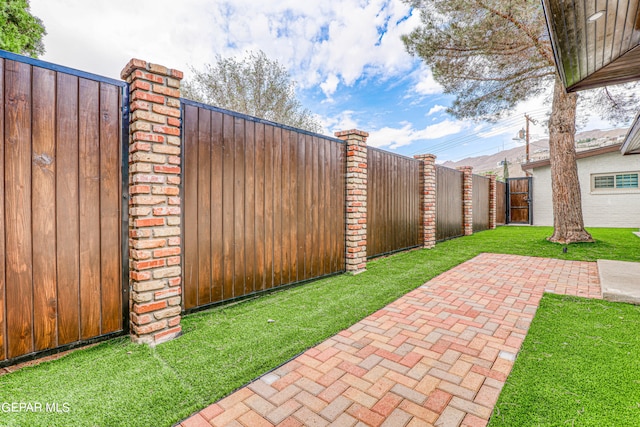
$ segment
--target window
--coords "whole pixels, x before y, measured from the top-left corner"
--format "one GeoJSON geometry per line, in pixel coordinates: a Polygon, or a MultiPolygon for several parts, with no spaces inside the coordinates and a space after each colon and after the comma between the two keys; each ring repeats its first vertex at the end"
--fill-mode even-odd
{"type": "Polygon", "coordinates": [[[632,173],[628,173],[615,174],[610,174],[592,175],[592,189],[596,190],[639,189],[639,184],[638,177],[639,173],[636,172],[632,173]]]}

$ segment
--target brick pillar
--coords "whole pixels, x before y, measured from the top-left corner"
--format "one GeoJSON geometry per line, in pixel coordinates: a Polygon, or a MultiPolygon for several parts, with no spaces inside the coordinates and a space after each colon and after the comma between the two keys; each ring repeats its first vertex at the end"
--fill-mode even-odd
{"type": "Polygon", "coordinates": [[[346,271],[356,274],[366,270],[367,246],[367,149],[366,140],[369,133],[359,130],[349,130],[335,133],[336,137],[346,142],[346,250],[346,271]]]}
{"type": "Polygon", "coordinates": [[[463,214],[464,234],[465,236],[473,234],[473,230],[472,191],[473,187],[472,176],[472,166],[463,166],[456,169],[463,172],[463,214]]]}
{"type": "Polygon", "coordinates": [[[423,244],[423,248],[433,248],[436,243],[436,168],[435,164],[436,156],[431,154],[415,155],[414,158],[421,161],[420,176],[420,203],[422,215],[422,223],[420,229],[423,244]]]}
{"type": "Polygon", "coordinates": [[[497,201],[497,187],[496,182],[497,176],[492,174],[488,176],[490,181],[489,186],[489,229],[496,229],[497,201]]]}
{"type": "Polygon", "coordinates": [[[183,76],[182,72],[133,58],[123,70],[121,76],[130,86],[129,204],[130,292],[130,318],[132,341],[154,345],[178,337],[181,332],[181,200],[179,192],[181,155],[180,120],[180,81],[183,76]]]}

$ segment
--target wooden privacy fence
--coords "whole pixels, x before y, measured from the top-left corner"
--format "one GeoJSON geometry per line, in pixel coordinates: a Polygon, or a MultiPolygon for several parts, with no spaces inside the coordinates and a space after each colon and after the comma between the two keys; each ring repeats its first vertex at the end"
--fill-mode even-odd
{"type": "Polygon", "coordinates": [[[368,170],[367,191],[367,253],[369,258],[405,249],[416,247],[421,244],[421,234],[419,230],[421,220],[420,207],[420,161],[377,149],[369,147],[367,161],[368,170]]]}
{"type": "Polygon", "coordinates": [[[184,309],[191,309],[277,287],[344,271],[345,255],[344,220],[344,196],[345,144],[340,141],[277,125],[246,116],[183,100],[184,160],[184,309]]]}
{"type": "Polygon", "coordinates": [[[441,166],[436,166],[436,240],[441,241],[457,237],[464,235],[463,198],[463,172],[441,166]]]}
{"type": "Polygon", "coordinates": [[[123,122],[121,116],[125,83],[67,69],[0,51],[0,238],[0,362],[34,353],[127,331],[128,288],[122,258],[128,214],[122,205],[122,187],[126,180],[126,151],[121,148],[123,122]]]}
{"type": "Polygon", "coordinates": [[[179,98],[182,72],[133,58],[121,72],[125,83],[0,51],[0,352],[0,367],[28,358],[129,332],[135,342],[157,344],[181,335],[181,313],[275,288],[346,271],[356,274],[365,269],[368,258],[418,246],[433,247],[435,242],[495,226],[495,198],[483,177],[471,177],[470,167],[463,172],[435,166],[435,156],[423,155],[413,159],[366,146],[367,133],[359,130],[342,131],[330,138],[179,98]]]}
{"type": "Polygon", "coordinates": [[[473,215],[473,232],[477,232],[486,230],[490,228],[490,214],[489,210],[490,184],[490,179],[479,175],[472,175],[472,183],[473,187],[472,194],[473,199],[472,203],[473,215]]]}

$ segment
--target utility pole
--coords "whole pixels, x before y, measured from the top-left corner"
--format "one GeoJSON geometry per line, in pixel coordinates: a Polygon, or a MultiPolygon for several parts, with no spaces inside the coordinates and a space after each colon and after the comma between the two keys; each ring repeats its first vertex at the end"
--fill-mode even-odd
{"type": "Polygon", "coordinates": [[[526,114],[524,116],[526,120],[525,140],[526,146],[525,162],[528,163],[530,159],[530,147],[529,149],[530,141],[530,137],[529,124],[530,122],[534,124],[538,122],[534,119],[533,119],[526,114]]]}

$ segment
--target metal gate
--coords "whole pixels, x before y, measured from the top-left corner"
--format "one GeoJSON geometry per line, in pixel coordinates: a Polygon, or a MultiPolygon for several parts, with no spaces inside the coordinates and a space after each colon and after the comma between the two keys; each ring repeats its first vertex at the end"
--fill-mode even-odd
{"type": "Polygon", "coordinates": [[[0,208],[0,366],[128,332],[128,265],[121,260],[126,253],[128,213],[122,195],[126,194],[128,153],[128,113],[121,107],[128,104],[128,91],[126,83],[89,74],[0,51],[0,208]]]}
{"type": "Polygon", "coordinates": [[[522,178],[509,178],[507,181],[507,215],[508,213],[507,223],[514,224],[532,224],[532,211],[531,207],[532,199],[532,177],[524,177],[522,178]]]}

